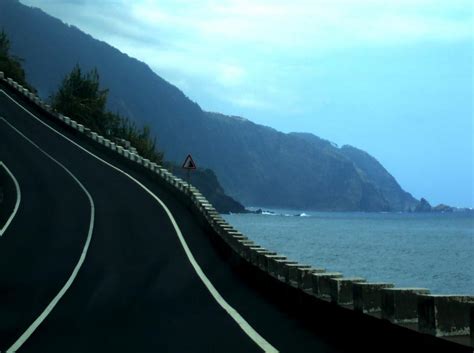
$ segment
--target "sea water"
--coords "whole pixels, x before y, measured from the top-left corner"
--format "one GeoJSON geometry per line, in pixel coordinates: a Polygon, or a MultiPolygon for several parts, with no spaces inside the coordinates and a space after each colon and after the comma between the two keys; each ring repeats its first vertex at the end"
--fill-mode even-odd
{"type": "Polygon", "coordinates": [[[436,213],[351,213],[298,211],[286,210],[271,210],[262,214],[235,214],[223,216],[228,222],[258,244],[301,263],[324,268],[329,271],[342,272],[346,277],[361,276],[370,281],[378,281],[394,283],[398,287],[416,287],[427,288],[436,294],[474,294],[474,212],[436,213]]]}

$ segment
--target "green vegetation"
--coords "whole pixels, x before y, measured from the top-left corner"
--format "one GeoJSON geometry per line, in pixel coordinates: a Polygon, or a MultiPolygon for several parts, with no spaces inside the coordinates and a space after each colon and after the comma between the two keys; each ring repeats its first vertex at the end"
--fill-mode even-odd
{"type": "Polygon", "coordinates": [[[105,136],[109,136],[118,140],[123,139],[129,141],[137,150],[140,155],[150,160],[161,164],[163,161],[163,153],[156,150],[156,139],[152,137],[150,127],[146,126],[138,128],[135,123],[120,115],[106,110],[107,97],[108,93],[108,89],[100,89],[99,72],[95,69],[84,74],[77,64],[73,69],[64,79],[57,92],[51,98],[53,108],[70,117],[89,128],[105,136]]]}
{"type": "Polygon", "coordinates": [[[35,93],[35,91],[26,81],[26,77],[25,72],[21,65],[22,59],[21,59],[10,54],[10,41],[7,35],[3,29],[0,33],[0,71],[4,72],[6,76],[11,78],[26,88],[35,93]]]}

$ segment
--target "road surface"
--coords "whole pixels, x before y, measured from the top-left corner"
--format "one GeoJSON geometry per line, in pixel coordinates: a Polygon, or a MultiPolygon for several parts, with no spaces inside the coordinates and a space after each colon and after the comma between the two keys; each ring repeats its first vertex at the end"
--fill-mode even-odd
{"type": "Polygon", "coordinates": [[[162,186],[117,160],[113,160],[91,144],[78,139],[9,93],[0,91],[0,158],[16,178],[21,188],[22,202],[14,219],[0,240],[0,351],[43,352],[258,352],[264,351],[301,352],[337,352],[334,343],[316,335],[264,297],[241,278],[215,249],[209,236],[190,211],[162,186]],[[178,237],[177,226],[196,262],[222,300],[235,312],[232,316],[201,279],[178,237]],[[166,207],[176,222],[175,226],[167,212],[166,207]]]}

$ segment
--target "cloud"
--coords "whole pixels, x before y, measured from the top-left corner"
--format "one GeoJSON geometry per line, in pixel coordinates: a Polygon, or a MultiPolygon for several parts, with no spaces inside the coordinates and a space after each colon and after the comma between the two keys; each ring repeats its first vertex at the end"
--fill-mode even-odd
{"type": "Polygon", "coordinates": [[[175,33],[185,33],[206,43],[229,41],[243,45],[270,45],[280,48],[313,48],[326,49],[360,45],[387,45],[413,41],[439,39],[446,40],[472,37],[472,14],[462,16],[462,10],[470,12],[470,3],[466,1],[455,2],[418,0],[385,1],[365,0],[297,0],[290,2],[270,0],[222,0],[220,1],[201,1],[196,5],[188,7],[175,2],[163,1],[142,1],[134,2],[131,8],[136,20],[158,28],[168,27],[174,29],[175,33]]]}
{"type": "Polygon", "coordinates": [[[220,63],[217,68],[218,72],[217,81],[221,84],[225,86],[234,86],[238,85],[242,83],[245,77],[245,70],[241,67],[237,65],[228,64],[224,63],[220,63]]]}
{"type": "Polygon", "coordinates": [[[348,51],[360,48],[386,48],[411,45],[422,42],[472,40],[472,9],[471,0],[448,1],[444,0],[399,0],[395,1],[365,0],[294,0],[290,2],[282,0],[205,0],[192,2],[181,0],[139,0],[135,1],[117,0],[102,1],[90,0],[73,1],[69,0],[21,0],[27,4],[41,7],[50,13],[117,47],[128,54],[146,62],[161,75],[176,84],[187,82],[187,86],[191,91],[200,87],[193,87],[192,82],[201,81],[212,87],[207,89],[219,100],[234,94],[233,102],[238,105],[263,108],[267,105],[261,102],[280,99],[282,95],[265,91],[266,86],[284,86],[291,77],[306,75],[309,66],[313,75],[315,71],[311,61],[337,51],[348,51]],[[249,97],[247,91],[256,87],[260,90],[249,97]],[[275,76],[272,83],[266,83],[268,75],[275,76]],[[223,91],[227,94],[216,94],[223,91]]]}
{"type": "Polygon", "coordinates": [[[447,1],[443,0],[403,0],[391,1],[369,0],[295,0],[290,2],[281,0],[205,0],[192,2],[179,0],[164,0],[160,1],[146,0],[129,1],[123,0],[96,1],[88,0],[75,1],[67,0],[22,0],[27,4],[41,7],[71,23],[80,21],[83,27],[87,27],[88,18],[98,30],[101,21],[104,30],[131,34],[137,41],[141,37],[148,40],[153,36],[160,36],[163,42],[173,42],[177,45],[194,43],[208,47],[216,46],[237,50],[258,45],[271,46],[275,49],[317,49],[322,50],[367,45],[385,46],[423,40],[454,40],[472,38],[472,5],[470,0],[447,1]]]}
{"type": "Polygon", "coordinates": [[[258,98],[251,95],[245,95],[245,94],[241,96],[232,96],[227,98],[226,100],[234,105],[239,106],[237,107],[247,108],[258,109],[258,110],[262,109],[266,110],[271,108],[271,104],[258,98]]]}
{"type": "MultiPolygon", "coordinates": [[[[160,40],[150,40],[146,50],[149,54],[138,57],[147,61],[161,73],[173,72],[175,78],[179,73],[193,76],[218,87],[215,91],[226,90],[227,96],[235,93],[234,104],[264,108],[265,104],[255,103],[280,98],[267,92],[255,92],[252,99],[245,98],[245,93],[253,86],[263,87],[260,81],[265,74],[277,74],[282,81],[276,84],[281,86],[288,77],[302,75],[307,69],[306,61],[336,52],[365,48],[387,48],[411,45],[422,42],[437,41],[457,41],[472,38],[472,17],[470,1],[416,0],[383,1],[375,0],[296,0],[291,2],[278,0],[246,0],[194,1],[191,6],[188,1],[159,1],[141,0],[126,4],[132,22],[141,29],[146,39],[152,32],[160,40]],[[237,85],[242,91],[233,90],[237,85]]],[[[136,45],[130,42],[127,46],[133,55],[137,52],[136,45]]],[[[217,100],[223,95],[215,95],[217,100]]]]}

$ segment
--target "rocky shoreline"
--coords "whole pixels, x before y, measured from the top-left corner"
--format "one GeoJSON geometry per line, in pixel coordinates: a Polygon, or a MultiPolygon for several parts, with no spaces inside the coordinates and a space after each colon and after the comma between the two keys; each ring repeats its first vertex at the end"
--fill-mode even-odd
{"type": "Polygon", "coordinates": [[[430,212],[443,213],[453,212],[466,211],[471,211],[470,209],[466,208],[460,208],[449,206],[445,204],[440,204],[436,206],[431,206],[429,202],[424,198],[421,198],[419,203],[413,211],[413,212],[422,213],[430,212]]]}

